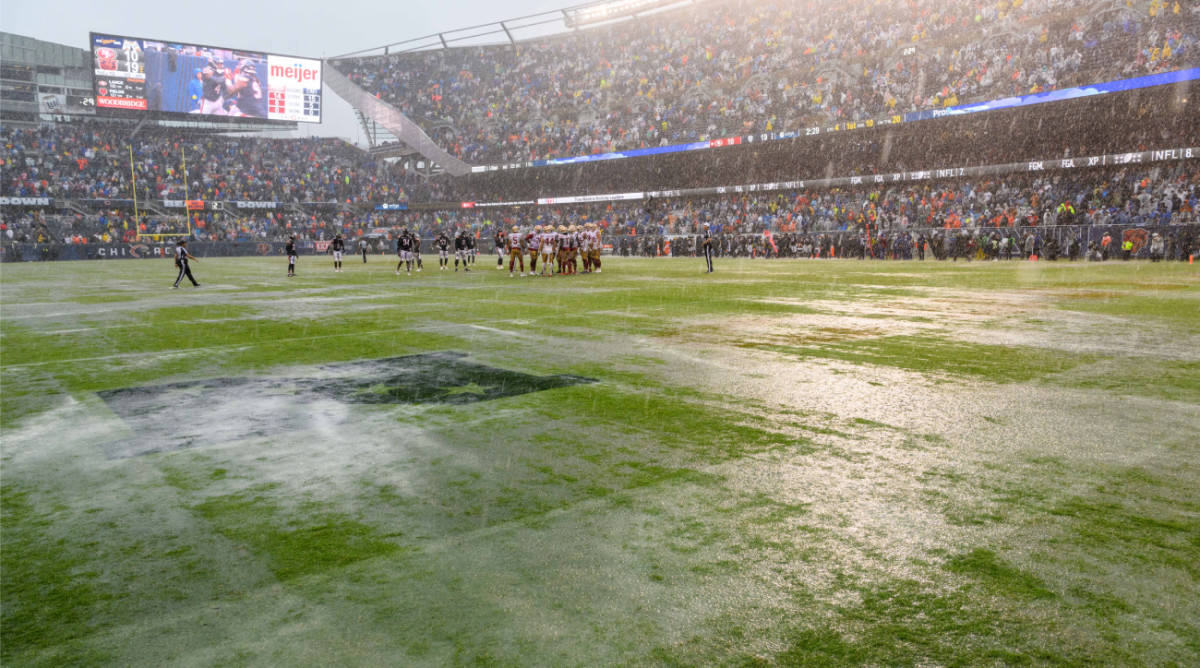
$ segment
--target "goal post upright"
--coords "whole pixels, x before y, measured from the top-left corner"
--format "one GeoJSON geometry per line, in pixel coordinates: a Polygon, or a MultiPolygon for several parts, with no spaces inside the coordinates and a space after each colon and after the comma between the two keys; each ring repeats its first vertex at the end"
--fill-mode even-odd
{"type": "Polygon", "coordinates": [[[135,232],[135,238],[140,240],[139,212],[138,209],[137,194],[136,175],[134,167],[134,162],[132,148],[130,144],[129,149],[131,175],[132,183],[133,201],[135,214],[134,218],[135,232]]]}

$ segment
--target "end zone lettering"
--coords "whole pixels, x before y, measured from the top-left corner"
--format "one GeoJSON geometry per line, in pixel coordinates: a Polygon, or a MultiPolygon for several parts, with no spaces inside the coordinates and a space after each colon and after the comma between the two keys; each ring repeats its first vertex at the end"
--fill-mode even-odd
{"type": "Polygon", "coordinates": [[[0,206],[32,206],[47,207],[52,205],[52,198],[38,197],[0,197],[0,206]]]}

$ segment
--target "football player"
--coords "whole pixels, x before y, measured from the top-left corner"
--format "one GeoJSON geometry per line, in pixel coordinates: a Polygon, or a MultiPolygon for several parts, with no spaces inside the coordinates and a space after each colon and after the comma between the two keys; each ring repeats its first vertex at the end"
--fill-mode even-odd
{"type": "Polygon", "coordinates": [[[536,224],[533,229],[525,238],[525,244],[528,251],[530,263],[530,270],[529,274],[532,278],[535,274],[538,258],[540,254],[541,237],[542,227],[536,224]]]}
{"type": "Polygon", "coordinates": [[[398,264],[395,274],[399,276],[401,266],[404,266],[407,275],[411,275],[412,263],[412,240],[405,228],[397,238],[397,244],[398,264]]]}
{"type": "Polygon", "coordinates": [[[578,228],[574,225],[568,226],[567,237],[567,267],[568,273],[574,275],[578,273],[578,263],[579,237],[578,228]]]}
{"type": "Polygon", "coordinates": [[[226,85],[226,68],[219,58],[209,58],[207,65],[202,72],[203,95],[200,106],[199,113],[213,115],[226,115],[224,104],[224,92],[226,85]]]}
{"type": "MultiPolygon", "coordinates": [[[[439,257],[439,270],[447,270],[450,241],[445,231],[441,230],[435,241],[435,246],[437,249],[439,257]]],[[[457,258],[456,265],[457,267],[457,258]]]]}
{"type": "Polygon", "coordinates": [[[553,226],[548,225],[543,228],[540,243],[540,252],[542,256],[542,275],[546,276],[548,271],[550,276],[554,276],[554,268],[553,266],[557,236],[553,226]]]}
{"type": "Polygon", "coordinates": [[[468,264],[469,242],[469,236],[464,230],[459,230],[454,241],[455,249],[455,271],[457,271],[460,259],[466,272],[470,271],[468,264]]]}
{"type": "Polygon", "coordinates": [[[262,118],[267,117],[262,89],[258,79],[255,65],[247,59],[243,59],[226,82],[225,96],[235,100],[234,106],[229,109],[229,115],[262,118]]]}
{"type": "Polygon", "coordinates": [[[335,272],[340,273],[342,270],[342,262],[345,245],[341,235],[337,234],[329,247],[333,257],[335,268],[335,272]]]}
{"type": "Polygon", "coordinates": [[[562,275],[567,273],[566,269],[567,263],[568,248],[567,239],[568,237],[566,225],[559,225],[557,237],[557,257],[558,273],[562,275]]]}
{"type": "Polygon", "coordinates": [[[509,260],[510,277],[514,277],[514,266],[519,262],[520,270],[520,275],[524,278],[524,261],[522,244],[524,236],[519,227],[514,225],[507,237],[507,249],[509,260]]]}
{"type": "Polygon", "coordinates": [[[421,241],[416,232],[408,231],[408,232],[412,246],[412,258],[416,268],[416,271],[420,272],[423,268],[423,263],[421,257],[421,241]]]}
{"type": "Polygon", "coordinates": [[[497,268],[498,270],[502,269],[503,265],[504,251],[506,243],[506,239],[502,230],[498,226],[494,237],[495,251],[497,255],[497,268]]]}
{"type": "Polygon", "coordinates": [[[601,273],[601,255],[603,246],[602,239],[602,231],[599,224],[592,224],[591,264],[595,273],[601,273]]]}
{"type": "Polygon", "coordinates": [[[590,273],[590,245],[591,241],[590,232],[590,223],[585,223],[579,227],[578,233],[580,238],[579,247],[579,253],[583,266],[583,273],[590,273]]]}

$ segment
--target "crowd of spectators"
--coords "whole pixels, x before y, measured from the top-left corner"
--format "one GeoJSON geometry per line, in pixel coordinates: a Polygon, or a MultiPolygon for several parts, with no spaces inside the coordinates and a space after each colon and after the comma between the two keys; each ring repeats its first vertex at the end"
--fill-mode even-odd
{"type": "Polygon", "coordinates": [[[276,139],[205,134],[179,128],[147,127],[131,137],[132,127],[123,123],[82,122],[45,125],[29,129],[14,127],[0,128],[0,196],[49,197],[84,200],[133,200],[135,179],[138,197],[146,203],[167,199],[296,202],[334,202],[407,201],[411,189],[428,198],[437,192],[393,162],[381,172],[370,155],[338,138],[276,139]]]}
{"type": "Polygon", "coordinates": [[[449,152],[471,163],[499,163],[607,152],[856,121],[1184,68],[1200,63],[1200,4],[1171,0],[1128,0],[1122,4],[1085,0],[852,0],[834,5],[808,0],[745,3],[714,0],[613,25],[504,46],[468,47],[346,59],[332,63],[353,81],[410,116],[449,152]]]}
{"type": "Polygon", "coordinates": [[[519,201],[533,198],[725,186],[993,165],[1197,146],[1200,107],[1171,85],[1152,89],[1084,98],[1042,105],[802,137],[794,139],[668,154],[660,156],[475,173],[452,181],[453,193],[465,201],[519,201]]]}
{"type": "MultiPolygon", "coordinates": [[[[281,241],[293,235],[300,241],[328,240],[339,234],[348,239],[376,239],[381,249],[403,227],[411,230],[429,240],[443,230],[464,230],[482,240],[512,226],[598,224],[608,237],[663,237],[709,234],[732,237],[764,234],[802,236],[839,233],[873,234],[880,238],[915,234],[922,230],[964,230],[974,233],[995,229],[1060,227],[1125,228],[1133,226],[1168,226],[1196,228],[1200,223],[1200,167],[1194,161],[1040,173],[1019,173],[983,179],[954,179],[880,186],[732,194],[558,206],[538,206],[361,213],[333,209],[323,212],[274,212],[248,216],[210,211],[193,219],[189,235],[195,240],[243,242],[281,241]]],[[[99,243],[118,239],[131,240],[133,223],[128,215],[91,217],[53,217],[5,211],[2,229],[7,241],[54,243],[99,243]]],[[[139,231],[147,237],[166,232],[186,232],[186,222],[176,220],[167,227],[156,227],[153,220],[139,231]]]]}
{"type": "MultiPolygon", "coordinates": [[[[1163,87],[990,112],[745,145],[640,158],[474,173],[457,179],[445,174],[428,178],[405,170],[403,161],[376,163],[369,154],[337,139],[275,139],[205,135],[169,128],[144,129],[130,140],[131,126],[100,122],[48,125],[34,129],[0,128],[0,196],[72,199],[98,211],[106,208],[105,200],[132,200],[135,173],[139,201],[151,210],[164,200],[258,201],[349,204],[520,201],[546,197],[679,189],[929,170],[1194,146],[1200,124],[1200,107],[1174,86],[1163,87]],[[188,183],[184,188],[183,165],[186,154],[188,183]],[[130,147],[133,151],[133,174],[130,169],[130,147]]],[[[115,209],[108,216],[117,220],[125,213],[115,209]]],[[[161,217],[155,225],[171,225],[161,217]]]]}

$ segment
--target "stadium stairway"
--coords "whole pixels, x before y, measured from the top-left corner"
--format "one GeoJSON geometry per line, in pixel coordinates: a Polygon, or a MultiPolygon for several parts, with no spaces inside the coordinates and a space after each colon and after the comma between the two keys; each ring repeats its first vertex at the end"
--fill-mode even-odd
{"type": "Polygon", "coordinates": [[[448,153],[436,144],[418,125],[392,106],[364,90],[350,80],[335,68],[327,64],[324,70],[324,82],[338,95],[362,113],[392,133],[396,138],[410,146],[454,176],[461,176],[470,172],[471,166],[448,153]]]}

